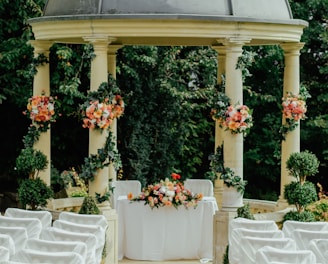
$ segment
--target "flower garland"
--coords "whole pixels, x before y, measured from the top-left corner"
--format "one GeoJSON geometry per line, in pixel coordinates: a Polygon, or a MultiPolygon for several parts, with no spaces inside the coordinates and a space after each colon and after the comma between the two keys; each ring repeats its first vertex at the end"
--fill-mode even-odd
{"type": "Polygon", "coordinates": [[[173,206],[176,208],[182,204],[186,209],[191,207],[196,208],[199,201],[203,199],[203,194],[194,194],[189,190],[185,189],[183,183],[179,181],[181,177],[179,174],[173,173],[171,175],[172,180],[168,179],[162,180],[158,183],[148,185],[148,186],[143,188],[142,191],[138,196],[134,197],[132,193],[127,194],[130,201],[143,201],[151,207],[149,208],[157,208],[167,206],[173,206]]]}
{"type": "Polygon", "coordinates": [[[32,121],[38,125],[38,129],[40,132],[44,132],[48,130],[51,122],[55,122],[56,120],[55,103],[55,98],[51,96],[46,96],[43,94],[40,96],[34,96],[28,99],[27,108],[27,110],[23,112],[23,114],[28,116],[32,121]]]}
{"type": "Polygon", "coordinates": [[[294,130],[298,125],[300,120],[302,120],[306,119],[306,115],[305,115],[307,111],[306,99],[310,97],[310,96],[305,89],[306,88],[302,88],[300,94],[296,95],[290,92],[287,92],[287,96],[282,98],[282,114],[285,121],[280,130],[281,133],[284,140],[288,132],[290,132],[294,130]]]}
{"type": "Polygon", "coordinates": [[[211,114],[213,119],[217,120],[219,122],[219,126],[231,132],[231,134],[237,134],[242,133],[245,137],[249,132],[250,128],[253,126],[252,111],[250,108],[245,105],[236,104],[234,105],[230,104],[230,99],[226,95],[222,93],[218,93],[218,100],[215,101],[212,107],[211,114]]]}

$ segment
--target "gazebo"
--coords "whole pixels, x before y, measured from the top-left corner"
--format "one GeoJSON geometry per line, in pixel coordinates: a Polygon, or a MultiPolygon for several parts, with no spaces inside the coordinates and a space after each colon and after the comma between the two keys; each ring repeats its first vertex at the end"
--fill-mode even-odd
{"type": "MultiPolygon", "coordinates": [[[[91,73],[90,90],[95,91],[102,82],[106,82],[109,72],[115,79],[116,67],[116,51],[125,45],[204,46],[209,46],[216,50],[218,63],[217,82],[222,83],[221,75],[225,74],[225,93],[231,99],[232,103],[243,103],[243,86],[241,69],[236,69],[237,60],[242,54],[243,46],[279,45],[284,51],[285,63],[283,93],[290,92],[297,95],[300,89],[299,56],[303,45],[300,41],[304,29],[308,24],[305,20],[293,19],[288,0],[186,0],[69,0],[48,0],[42,17],[33,18],[28,21],[32,28],[35,38],[31,43],[34,48],[35,56],[42,54],[49,58],[49,49],[55,43],[86,44],[92,44],[96,57],[91,62],[91,73]]],[[[232,168],[236,174],[243,176],[243,134],[233,135],[224,131],[216,125],[215,148],[224,142],[224,159],[225,166],[232,168]]],[[[280,203],[284,202],[282,197],[284,185],[291,181],[284,164],[291,153],[300,151],[300,130],[299,125],[295,130],[289,133],[281,144],[281,172],[280,203]]],[[[37,73],[34,78],[33,95],[39,95],[43,91],[50,96],[50,79],[49,64],[38,65],[37,73]]],[[[89,194],[102,193],[107,188],[109,179],[116,180],[115,170],[111,167],[101,170],[94,181],[90,183],[89,194]]],[[[96,153],[97,149],[103,145],[107,136],[90,130],[89,139],[89,153],[96,153]]],[[[35,148],[40,149],[51,161],[50,131],[42,134],[35,148]]],[[[222,222],[226,223],[235,209],[227,208],[223,206],[221,212],[222,222]]],[[[215,193],[218,201],[224,190],[222,181],[216,181],[215,186],[215,193]]],[[[111,263],[117,263],[117,256],[114,245],[110,250],[109,258],[111,263]]],[[[113,220],[113,229],[116,225],[115,214],[106,205],[103,209],[108,211],[108,218],[113,220]]],[[[50,185],[50,164],[41,177],[50,185]]],[[[225,249],[214,245],[215,257],[222,255],[225,249]]],[[[115,138],[116,132],[116,122],[110,127],[115,138]]]]}

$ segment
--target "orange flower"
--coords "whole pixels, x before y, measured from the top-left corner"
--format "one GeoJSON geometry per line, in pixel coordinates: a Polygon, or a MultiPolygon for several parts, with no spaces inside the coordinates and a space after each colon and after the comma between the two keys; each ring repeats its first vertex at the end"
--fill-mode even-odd
{"type": "Polygon", "coordinates": [[[130,191],[130,194],[129,192],[127,196],[128,200],[132,200],[133,199],[133,195],[130,191]]]}

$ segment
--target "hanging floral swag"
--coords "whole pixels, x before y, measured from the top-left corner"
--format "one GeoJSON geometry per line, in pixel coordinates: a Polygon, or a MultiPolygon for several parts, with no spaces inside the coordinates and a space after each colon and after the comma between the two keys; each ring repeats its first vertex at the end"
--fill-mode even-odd
{"type": "Polygon", "coordinates": [[[253,125],[252,112],[254,112],[245,105],[237,104],[233,105],[230,103],[231,99],[222,92],[218,92],[216,99],[212,102],[212,106],[211,115],[213,119],[218,121],[220,127],[225,128],[225,130],[229,131],[233,134],[237,134],[242,133],[245,137],[249,133],[250,129],[253,125]]]}
{"type": "Polygon", "coordinates": [[[306,99],[311,97],[309,93],[307,91],[305,87],[301,87],[299,96],[289,92],[288,91],[286,97],[283,97],[281,107],[282,105],[282,112],[284,120],[284,122],[280,130],[283,140],[284,140],[287,134],[295,129],[298,125],[300,120],[302,120],[306,119],[306,115],[305,115],[307,111],[306,99]]]}
{"type": "Polygon", "coordinates": [[[112,122],[115,118],[119,118],[123,115],[124,111],[124,102],[120,94],[120,89],[116,86],[115,81],[111,76],[108,83],[102,83],[97,91],[93,91],[89,93],[86,100],[80,107],[83,124],[82,126],[85,128],[97,129],[101,131],[105,129],[108,129],[112,122]]]}
{"type": "Polygon", "coordinates": [[[55,122],[57,118],[57,117],[61,115],[57,113],[55,108],[57,103],[59,102],[56,102],[57,97],[47,96],[46,96],[44,92],[41,93],[43,94],[34,96],[28,99],[27,108],[28,109],[23,112],[23,114],[29,117],[36,126],[39,131],[41,132],[45,132],[49,129],[50,123],[55,122]]]}

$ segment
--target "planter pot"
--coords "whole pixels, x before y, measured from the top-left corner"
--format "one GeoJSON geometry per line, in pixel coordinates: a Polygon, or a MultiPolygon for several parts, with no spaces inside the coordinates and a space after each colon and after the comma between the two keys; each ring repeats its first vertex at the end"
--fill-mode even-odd
{"type": "Polygon", "coordinates": [[[224,186],[223,190],[222,199],[222,211],[236,211],[238,208],[243,206],[243,194],[239,192],[234,188],[232,187],[228,187],[224,186]]]}

